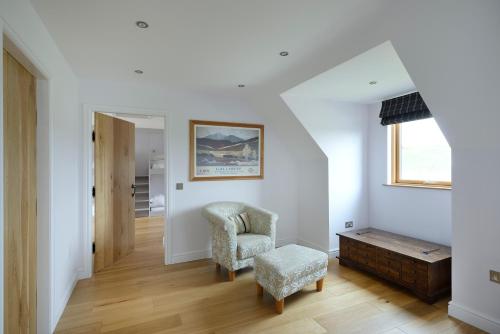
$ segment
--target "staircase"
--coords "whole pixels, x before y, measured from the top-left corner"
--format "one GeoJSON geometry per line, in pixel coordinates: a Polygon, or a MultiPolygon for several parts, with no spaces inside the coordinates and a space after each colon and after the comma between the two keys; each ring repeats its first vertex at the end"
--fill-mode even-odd
{"type": "Polygon", "coordinates": [[[135,195],[135,218],[145,217],[149,217],[149,210],[150,212],[149,203],[149,176],[136,176],[135,179],[136,190],[135,195]]]}

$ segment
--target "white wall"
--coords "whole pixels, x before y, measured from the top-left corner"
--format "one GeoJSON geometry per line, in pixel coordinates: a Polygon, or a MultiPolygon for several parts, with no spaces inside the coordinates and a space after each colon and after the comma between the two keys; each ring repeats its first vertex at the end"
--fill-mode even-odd
{"type": "Polygon", "coordinates": [[[273,131],[273,125],[258,115],[241,100],[233,97],[174,91],[159,86],[97,81],[81,81],[80,99],[83,104],[118,106],[163,110],[168,112],[168,133],[170,153],[171,181],[170,188],[175,190],[175,183],[180,182],[184,183],[184,190],[174,191],[173,203],[168,224],[172,224],[173,234],[172,238],[173,262],[179,262],[209,257],[210,235],[208,222],[201,217],[200,210],[203,205],[213,201],[229,200],[246,202],[264,207],[278,213],[280,218],[277,224],[277,244],[297,240],[298,208],[298,173],[293,158],[284,143],[280,142],[273,131]],[[190,119],[261,123],[265,124],[265,176],[263,180],[254,180],[189,182],[189,159],[188,132],[190,119]]]}
{"type": "MultiPolygon", "coordinates": [[[[271,143],[266,154],[266,179],[254,183],[236,182],[231,187],[222,182],[213,183],[214,192],[202,184],[187,184],[186,190],[178,198],[173,222],[181,238],[199,244],[199,253],[176,245],[180,260],[206,251],[205,224],[195,212],[206,198],[218,197],[217,189],[228,195],[238,195],[243,188],[247,200],[264,200],[263,206],[277,208],[282,216],[278,225],[278,236],[284,238],[298,231],[297,215],[301,216],[301,224],[309,223],[300,203],[290,206],[294,199],[308,197],[301,190],[318,191],[314,186],[326,183],[327,178],[307,177],[307,163],[302,170],[287,153],[287,146],[295,146],[306,155],[318,156],[309,172],[324,172],[324,162],[317,154],[317,146],[302,135],[294,119],[283,114],[284,107],[277,101],[280,93],[305,80],[388,40],[393,44],[418,89],[435,115],[453,150],[452,233],[453,262],[451,314],[492,332],[500,332],[500,286],[488,281],[488,268],[500,270],[500,244],[497,239],[500,234],[498,195],[500,184],[500,140],[498,102],[500,67],[500,44],[497,39],[500,28],[500,3],[496,0],[469,1],[465,0],[445,0],[437,2],[378,0],[380,12],[332,35],[329,44],[311,53],[311,57],[261,88],[268,93],[256,95],[256,105],[270,122],[267,143],[271,143]],[[189,232],[202,232],[191,240],[189,232]]],[[[53,272],[59,277],[53,280],[54,297],[67,290],[76,256],[75,225],[79,218],[77,172],[73,165],[79,161],[78,148],[72,147],[79,132],[75,110],[74,77],[27,0],[2,0],[0,10],[3,19],[46,68],[50,78],[50,103],[54,126],[53,163],[62,167],[52,175],[62,176],[62,181],[53,181],[54,212],[52,223],[54,236],[65,236],[65,241],[55,237],[59,268],[53,272]]],[[[174,121],[187,122],[188,117],[248,120],[234,103],[201,95],[191,101],[187,95],[184,100],[166,87],[159,89],[142,88],[136,92],[129,88],[115,87],[107,90],[113,96],[103,96],[102,85],[97,86],[102,89],[87,87],[82,95],[91,103],[115,104],[144,106],[186,112],[172,117],[174,121]]],[[[175,180],[187,181],[187,146],[180,140],[174,150],[180,156],[175,164],[175,180]]],[[[326,219],[321,199],[315,204],[309,198],[309,210],[326,219]]],[[[187,136],[185,128],[171,130],[178,137],[187,136]]]]}
{"type": "Polygon", "coordinates": [[[500,28],[500,2],[496,0],[469,1],[465,0],[421,1],[404,1],[378,0],[379,12],[363,19],[356,25],[332,37],[328,45],[315,52],[315,56],[297,65],[294,70],[282,75],[273,85],[278,94],[375,46],[390,40],[415,84],[433,113],[452,149],[453,168],[452,213],[452,254],[453,258],[452,275],[452,300],[449,310],[450,314],[491,332],[500,332],[500,286],[488,280],[488,269],[500,270],[500,244],[496,238],[500,233],[500,213],[497,199],[500,176],[492,170],[500,170],[500,140],[498,102],[500,67],[500,44],[497,39],[500,28]]]}
{"type": "MultiPolygon", "coordinates": [[[[319,49],[311,51],[311,57],[296,64],[294,68],[261,87],[268,94],[255,95],[257,103],[269,119],[287,120],[273,123],[280,140],[293,136],[298,128],[293,119],[282,116],[283,107],[276,101],[282,92],[375,46],[390,40],[446,136],[453,150],[452,231],[453,265],[453,281],[451,314],[492,332],[500,332],[500,285],[489,282],[487,268],[500,270],[500,244],[496,238],[500,233],[500,214],[497,199],[500,178],[496,172],[500,167],[500,132],[497,128],[500,123],[497,94],[500,88],[498,79],[500,75],[500,44],[497,39],[500,28],[500,2],[496,0],[469,1],[465,0],[446,0],[435,2],[378,0],[379,12],[367,17],[347,29],[337,31],[331,34],[329,44],[319,49]],[[478,180],[478,176],[484,176],[484,181],[478,180]]],[[[294,141],[306,155],[316,151],[316,146],[300,136],[300,140],[294,141]]],[[[306,170],[300,170],[303,185],[308,186],[306,170]]],[[[315,211],[326,220],[320,200],[315,211]]],[[[321,171],[323,167],[320,159],[313,172],[321,171]]],[[[197,112],[201,113],[205,107],[199,106],[197,112]]],[[[322,180],[316,180],[313,184],[320,184],[322,180]]],[[[149,105],[146,99],[141,105],[149,105]]]]}
{"type": "Polygon", "coordinates": [[[500,28],[500,1],[484,1],[479,3],[474,1],[447,1],[431,3],[413,2],[405,8],[395,8],[391,16],[395,17],[404,9],[416,14],[409,19],[398,19],[394,24],[407,29],[394,30],[391,40],[412,78],[448,139],[452,148],[453,169],[452,212],[453,227],[452,232],[452,300],[449,310],[451,314],[491,332],[500,333],[500,285],[489,282],[489,269],[500,270],[500,244],[497,239],[500,234],[498,195],[500,177],[496,171],[500,170],[500,140],[498,102],[500,67],[500,44],[497,39],[500,28]],[[420,24],[423,16],[429,24],[420,24]],[[437,51],[428,53],[428,49],[437,51]]]}
{"type": "Polygon", "coordinates": [[[369,106],[369,135],[368,139],[369,183],[369,212],[370,226],[381,229],[447,245],[451,245],[451,190],[446,190],[386,186],[391,152],[388,140],[388,127],[380,125],[379,113],[381,105],[377,103],[369,106]]]}
{"type": "Polygon", "coordinates": [[[452,250],[452,288],[453,294],[449,309],[450,314],[482,328],[490,333],[500,333],[500,285],[489,281],[489,269],[500,271],[500,243],[498,239],[500,235],[500,210],[499,199],[500,179],[497,174],[500,169],[500,148],[461,148],[453,150],[453,196],[452,203],[453,207],[452,250]]]}
{"type": "MultiPolygon", "coordinates": [[[[360,104],[339,102],[326,99],[295,95],[284,94],[283,98],[291,110],[323,151],[327,158],[327,171],[328,183],[322,181],[325,187],[318,187],[314,199],[323,198],[328,199],[329,223],[322,219],[316,220],[315,224],[323,225],[313,229],[308,225],[298,227],[300,232],[302,228],[308,235],[303,237],[317,240],[319,236],[329,236],[327,241],[328,251],[338,250],[338,238],[335,233],[346,231],[345,222],[354,221],[354,228],[360,228],[368,226],[367,173],[367,153],[368,119],[367,106],[360,104]]],[[[312,174],[308,176],[304,182],[310,183],[312,174]]],[[[316,173],[314,175],[325,175],[316,173]]]]}
{"type": "MultiPolygon", "coordinates": [[[[48,165],[39,167],[38,172],[43,171],[43,180],[39,180],[39,185],[44,187],[39,195],[39,209],[38,232],[39,243],[38,252],[38,333],[52,332],[76,281],[81,258],[80,253],[79,235],[81,213],[79,204],[81,151],[81,117],[78,107],[78,98],[77,81],[73,73],[29,2],[25,0],[0,1],[0,13],[3,30],[24,54],[49,81],[42,82],[37,96],[42,105],[38,105],[41,120],[38,124],[38,161],[48,165]]],[[[3,231],[3,224],[0,228],[3,231]]]]}
{"type": "MultiPolygon", "coordinates": [[[[328,197],[329,217],[329,250],[338,250],[338,238],[335,233],[345,231],[345,221],[354,221],[354,228],[373,227],[451,246],[451,191],[447,190],[394,187],[387,186],[388,164],[390,153],[388,146],[387,127],[381,126],[379,117],[380,103],[369,105],[337,102],[327,99],[284,94],[284,99],[294,114],[322,149],[328,159],[328,188],[323,196],[328,197]]],[[[322,227],[309,224],[299,226],[299,238],[305,239],[305,244],[310,244],[326,231],[322,227]]],[[[314,182],[309,176],[304,183],[314,182]]],[[[322,175],[316,171],[315,175],[322,175]]]]}
{"type": "Polygon", "coordinates": [[[276,156],[266,154],[266,166],[273,166],[266,170],[266,177],[273,178],[282,190],[277,197],[274,189],[266,192],[263,200],[272,202],[283,211],[287,211],[289,207],[288,201],[294,195],[289,191],[297,191],[298,203],[289,214],[294,215],[298,222],[295,238],[283,239],[287,243],[294,242],[322,250],[326,252],[329,250],[328,231],[329,214],[328,197],[328,176],[327,159],[325,155],[311,136],[293,113],[279,94],[275,95],[269,87],[262,87],[258,89],[250,90],[239,94],[251,108],[265,118],[267,127],[272,129],[275,139],[279,141],[282,148],[290,153],[293,160],[284,161],[276,156]],[[298,185],[297,189],[286,182],[289,177],[298,185]]]}
{"type": "Polygon", "coordinates": [[[329,217],[328,174],[328,161],[326,156],[320,159],[297,161],[299,172],[299,214],[298,237],[298,243],[305,246],[314,248],[325,252],[329,252],[329,217]]]}

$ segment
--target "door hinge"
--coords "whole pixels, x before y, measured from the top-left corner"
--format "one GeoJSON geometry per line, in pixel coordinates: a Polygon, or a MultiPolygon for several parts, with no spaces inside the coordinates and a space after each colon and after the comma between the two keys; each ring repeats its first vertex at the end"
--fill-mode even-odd
{"type": "Polygon", "coordinates": [[[92,197],[96,198],[95,197],[96,193],[95,186],[93,186],[92,189],[92,197]]]}
{"type": "Polygon", "coordinates": [[[92,254],[95,254],[96,249],[95,242],[93,242],[92,247],[92,254]]]}
{"type": "Polygon", "coordinates": [[[92,131],[92,142],[95,142],[95,131],[92,131]]]}

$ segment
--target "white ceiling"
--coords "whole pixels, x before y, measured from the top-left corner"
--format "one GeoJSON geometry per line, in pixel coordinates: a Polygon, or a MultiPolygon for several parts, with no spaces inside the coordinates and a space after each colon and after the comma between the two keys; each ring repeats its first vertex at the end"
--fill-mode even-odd
{"type": "Polygon", "coordinates": [[[358,0],[143,0],[30,0],[76,73],[80,78],[155,82],[169,86],[207,89],[234,89],[241,82],[249,87],[259,85],[273,79],[290,70],[295,65],[305,62],[332,39],[351,27],[357,26],[374,11],[378,10],[376,2],[358,0]],[[148,21],[150,29],[142,30],[134,26],[137,20],[148,21]],[[289,57],[281,57],[277,54],[284,49],[290,52],[289,57]],[[132,72],[136,69],[142,69],[145,73],[139,76],[132,72]]]}
{"type": "Polygon", "coordinates": [[[415,86],[399,57],[393,47],[391,43],[388,41],[363,53],[285,92],[284,95],[306,96],[312,98],[326,98],[344,102],[367,103],[371,103],[379,101],[415,90],[415,86]],[[376,85],[370,85],[369,81],[376,81],[376,85]]]}

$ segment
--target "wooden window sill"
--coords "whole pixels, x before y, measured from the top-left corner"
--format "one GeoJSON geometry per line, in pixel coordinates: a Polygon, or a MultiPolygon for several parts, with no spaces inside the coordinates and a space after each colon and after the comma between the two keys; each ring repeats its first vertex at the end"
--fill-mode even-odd
{"type": "Polygon", "coordinates": [[[383,184],[384,186],[397,187],[419,188],[429,189],[444,190],[451,190],[452,188],[452,186],[442,185],[422,184],[408,184],[400,183],[398,184],[383,184]]]}

